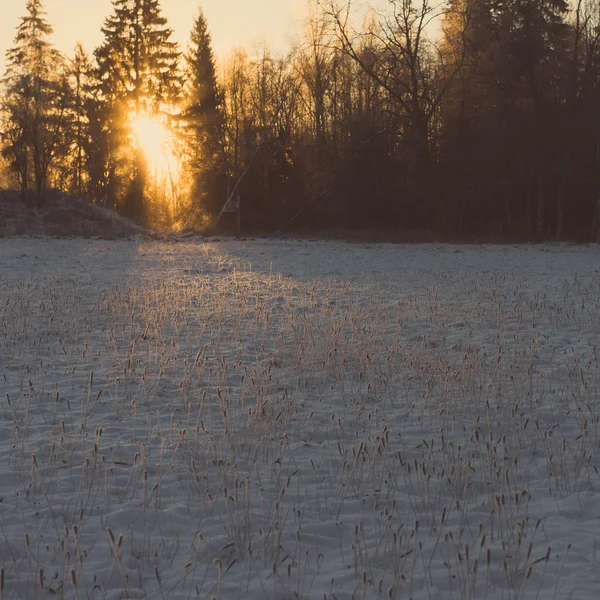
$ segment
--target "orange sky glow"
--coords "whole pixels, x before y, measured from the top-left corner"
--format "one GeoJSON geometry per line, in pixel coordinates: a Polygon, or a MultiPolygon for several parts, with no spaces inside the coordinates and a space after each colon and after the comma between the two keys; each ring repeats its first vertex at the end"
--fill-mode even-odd
{"type": "MultiPolygon", "coordinates": [[[[243,47],[252,50],[252,45],[265,39],[274,51],[284,51],[290,47],[295,35],[300,29],[306,10],[307,0],[162,0],[161,5],[165,16],[174,32],[174,39],[185,47],[195,18],[201,5],[205,13],[213,39],[213,47],[218,58],[224,58],[233,49],[243,47]]],[[[70,56],[76,43],[80,40],[89,53],[102,42],[101,27],[106,17],[112,13],[112,0],[44,0],[48,20],[55,28],[53,40],[57,48],[70,56]]],[[[11,46],[20,17],[25,14],[26,0],[0,0],[0,77],[4,74],[6,50],[11,46]]]]}

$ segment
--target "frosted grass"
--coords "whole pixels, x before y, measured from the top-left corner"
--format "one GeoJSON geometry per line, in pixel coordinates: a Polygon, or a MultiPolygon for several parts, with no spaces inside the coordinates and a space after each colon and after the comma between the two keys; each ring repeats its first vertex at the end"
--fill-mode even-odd
{"type": "Polygon", "coordinates": [[[600,534],[599,411],[600,250],[596,247],[372,246],[300,241],[192,242],[177,244],[21,238],[0,240],[0,585],[2,598],[217,598],[274,599],[413,598],[418,599],[597,598],[600,590],[596,543],[600,534]]]}

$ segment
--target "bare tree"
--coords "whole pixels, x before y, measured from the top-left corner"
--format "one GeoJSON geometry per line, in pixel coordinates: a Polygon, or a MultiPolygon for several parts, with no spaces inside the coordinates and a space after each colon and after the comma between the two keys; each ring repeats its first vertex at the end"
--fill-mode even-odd
{"type": "Polygon", "coordinates": [[[439,8],[424,0],[419,5],[412,0],[390,0],[390,11],[384,14],[378,14],[378,26],[365,33],[356,32],[350,27],[351,0],[341,4],[331,1],[320,0],[325,12],[334,22],[343,51],[349,56],[387,93],[396,113],[403,121],[402,137],[412,145],[415,159],[426,165],[431,163],[435,156],[432,150],[432,123],[436,112],[439,108],[452,77],[441,78],[435,59],[437,52],[433,43],[428,39],[427,30],[432,21],[440,15],[439,8]],[[371,45],[377,44],[379,52],[371,53],[368,58],[360,50],[361,41],[367,35],[371,40],[371,45]]]}

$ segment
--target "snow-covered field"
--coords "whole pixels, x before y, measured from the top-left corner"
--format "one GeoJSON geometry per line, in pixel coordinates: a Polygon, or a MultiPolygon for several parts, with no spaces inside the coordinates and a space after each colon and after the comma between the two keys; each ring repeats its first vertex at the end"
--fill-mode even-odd
{"type": "Polygon", "coordinates": [[[159,243],[19,238],[0,241],[0,599],[79,598],[217,598],[253,600],[322,599],[597,599],[600,595],[600,377],[600,247],[370,246],[323,242],[268,241],[159,243]]]}

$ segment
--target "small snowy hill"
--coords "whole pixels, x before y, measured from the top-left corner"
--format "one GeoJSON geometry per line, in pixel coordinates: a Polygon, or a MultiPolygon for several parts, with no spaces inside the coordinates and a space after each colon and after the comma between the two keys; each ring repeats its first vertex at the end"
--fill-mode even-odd
{"type": "Polygon", "coordinates": [[[60,237],[72,236],[79,237],[121,238],[141,234],[151,234],[148,230],[127,219],[121,217],[112,211],[78,199],[68,198],[61,194],[49,192],[47,202],[42,209],[37,209],[34,204],[22,201],[17,192],[0,190],[0,237],[20,235],[44,235],[60,237]]]}

